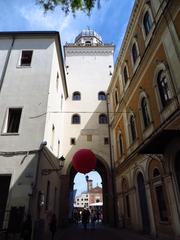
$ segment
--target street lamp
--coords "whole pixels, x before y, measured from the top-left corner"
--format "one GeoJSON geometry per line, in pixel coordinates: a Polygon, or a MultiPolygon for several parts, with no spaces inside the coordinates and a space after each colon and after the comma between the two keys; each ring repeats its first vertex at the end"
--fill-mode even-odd
{"type": "Polygon", "coordinates": [[[41,175],[48,175],[52,173],[52,172],[56,172],[61,171],[62,167],[63,169],[65,159],[63,155],[59,158],[58,157],[59,163],[59,168],[43,169],[41,171],[41,175]]]}

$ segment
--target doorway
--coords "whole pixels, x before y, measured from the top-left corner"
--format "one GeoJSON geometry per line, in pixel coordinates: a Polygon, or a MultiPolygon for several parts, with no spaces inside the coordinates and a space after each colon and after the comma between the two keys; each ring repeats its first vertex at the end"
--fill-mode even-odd
{"type": "Polygon", "coordinates": [[[142,224],[144,234],[145,233],[150,233],[150,224],[148,208],[147,202],[147,198],[145,188],[144,179],[142,173],[139,173],[137,177],[137,181],[138,187],[139,198],[141,214],[142,224]]]}
{"type": "Polygon", "coordinates": [[[9,191],[9,188],[11,177],[12,176],[2,175],[0,177],[0,229],[4,228],[3,227],[4,218],[6,209],[7,200],[9,191]]]}

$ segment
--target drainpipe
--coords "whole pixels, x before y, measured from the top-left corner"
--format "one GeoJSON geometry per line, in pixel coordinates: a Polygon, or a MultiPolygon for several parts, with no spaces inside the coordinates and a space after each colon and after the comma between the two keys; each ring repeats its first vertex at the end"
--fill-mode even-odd
{"type": "Polygon", "coordinates": [[[111,176],[112,192],[113,209],[113,218],[114,216],[113,222],[113,226],[116,227],[117,225],[117,220],[116,203],[116,194],[115,190],[114,173],[113,159],[112,152],[112,145],[110,129],[109,111],[109,105],[108,101],[109,93],[107,93],[106,96],[107,115],[108,127],[109,142],[110,158],[110,166],[111,176]]]}
{"type": "Polygon", "coordinates": [[[10,56],[14,43],[15,39],[15,37],[13,37],[12,40],[12,42],[7,54],[4,66],[0,80],[0,92],[2,87],[4,80],[4,79],[6,72],[10,56]]]}

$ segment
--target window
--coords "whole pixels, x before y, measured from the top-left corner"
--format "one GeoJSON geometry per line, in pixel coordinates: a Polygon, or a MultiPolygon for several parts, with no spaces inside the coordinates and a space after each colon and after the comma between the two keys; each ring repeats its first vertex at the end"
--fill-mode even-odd
{"type": "Polygon", "coordinates": [[[141,101],[141,108],[142,112],[143,122],[145,128],[149,126],[150,122],[150,118],[148,110],[147,101],[145,97],[143,97],[141,101]]]}
{"type": "Polygon", "coordinates": [[[164,107],[168,105],[171,99],[171,94],[168,84],[168,82],[166,74],[162,69],[158,74],[157,79],[157,84],[160,97],[163,108],[164,107]]]}
{"type": "Polygon", "coordinates": [[[99,115],[99,124],[107,124],[108,123],[107,119],[107,115],[106,114],[103,114],[99,115]]]}
{"type": "Polygon", "coordinates": [[[122,135],[120,132],[118,136],[119,150],[120,156],[124,155],[123,154],[123,148],[122,135]]]}
{"type": "Polygon", "coordinates": [[[166,204],[164,196],[163,189],[162,185],[158,186],[155,189],[157,201],[159,210],[160,220],[163,221],[168,221],[168,215],[167,211],[166,204]]]}
{"type": "Polygon", "coordinates": [[[21,66],[30,66],[31,64],[32,57],[33,51],[31,50],[23,50],[22,53],[20,63],[21,66]]]}
{"type": "Polygon", "coordinates": [[[58,147],[57,152],[57,156],[59,156],[60,152],[60,140],[58,140],[58,147]]]}
{"type": "Polygon", "coordinates": [[[59,88],[59,73],[57,71],[56,82],[56,89],[58,92],[59,88]]]}
{"type": "Polygon", "coordinates": [[[76,142],[75,138],[71,138],[70,141],[70,142],[71,145],[75,145],[76,143],[76,142]]]}
{"type": "Polygon", "coordinates": [[[92,135],[87,135],[87,141],[90,142],[92,141],[92,135]]]}
{"type": "Polygon", "coordinates": [[[76,101],[81,100],[81,96],[80,92],[77,92],[77,91],[73,93],[73,97],[72,100],[76,101]]]}
{"type": "Polygon", "coordinates": [[[130,117],[130,126],[131,136],[132,142],[134,142],[136,138],[136,134],[135,123],[135,119],[133,115],[130,117]]]}
{"type": "Polygon", "coordinates": [[[160,173],[158,169],[156,167],[153,171],[153,177],[157,177],[160,176],[160,173]]]}
{"type": "Polygon", "coordinates": [[[90,46],[91,45],[91,41],[86,41],[85,44],[86,46],[90,46]]]}
{"type": "Polygon", "coordinates": [[[74,114],[72,117],[72,124],[80,124],[80,116],[78,114],[74,114]]]}
{"type": "Polygon", "coordinates": [[[125,66],[123,70],[123,76],[125,85],[126,84],[128,80],[128,75],[127,66],[125,66]]]}
{"type": "Polygon", "coordinates": [[[101,91],[101,92],[98,93],[98,100],[106,100],[106,94],[105,93],[101,91]]]}
{"type": "Polygon", "coordinates": [[[135,42],[132,47],[132,53],[133,63],[135,64],[137,60],[138,56],[138,52],[137,47],[135,42]]]}
{"type": "Polygon", "coordinates": [[[146,11],[146,12],[143,19],[143,23],[144,29],[146,36],[148,35],[152,27],[152,20],[150,15],[148,11],[146,11]]]}
{"type": "Polygon", "coordinates": [[[54,144],[55,130],[55,128],[54,123],[52,126],[51,139],[51,147],[53,150],[54,144]]]}
{"type": "Polygon", "coordinates": [[[7,128],[6,132],[9,133],[18,133],[20,122],[21,115],[22,111],[22,108],[9,108],[8,113],[7,124],[7,128]]]}
{"type": "Polygon", "coordinates": [[[116,88],[115,91],[114,95],[115,101],[115,106],[117,106],[119,102],[118,96],[118,92],[116,88]]]}
{"type": "Polygon", "coordinates": [[[109,139],[110,138],[106,137],[104,139],[104,145],[108,145],[109,143],[109,139]]]}
{"type": "Polygon", "coordinates": [[[47,182],[46,195],[45,208],[47,211],[49,206],[49,201],[50,187],[50,181],[47,182]]]}

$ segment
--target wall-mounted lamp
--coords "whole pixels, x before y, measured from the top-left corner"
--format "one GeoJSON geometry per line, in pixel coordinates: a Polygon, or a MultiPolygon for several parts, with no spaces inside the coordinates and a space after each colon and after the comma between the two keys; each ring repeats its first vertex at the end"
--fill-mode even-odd
{"type": "Polygon", "coordinates": [[[63,169],[65,159],[63,155],[58,159],[59,161],[59,168],[55,169],[56,168],[48,169],[42,169],[41,171],[41,175],[48,175],[52,173],[52,172],[56,172],[61,171],[62,167],[63,169]]]}

